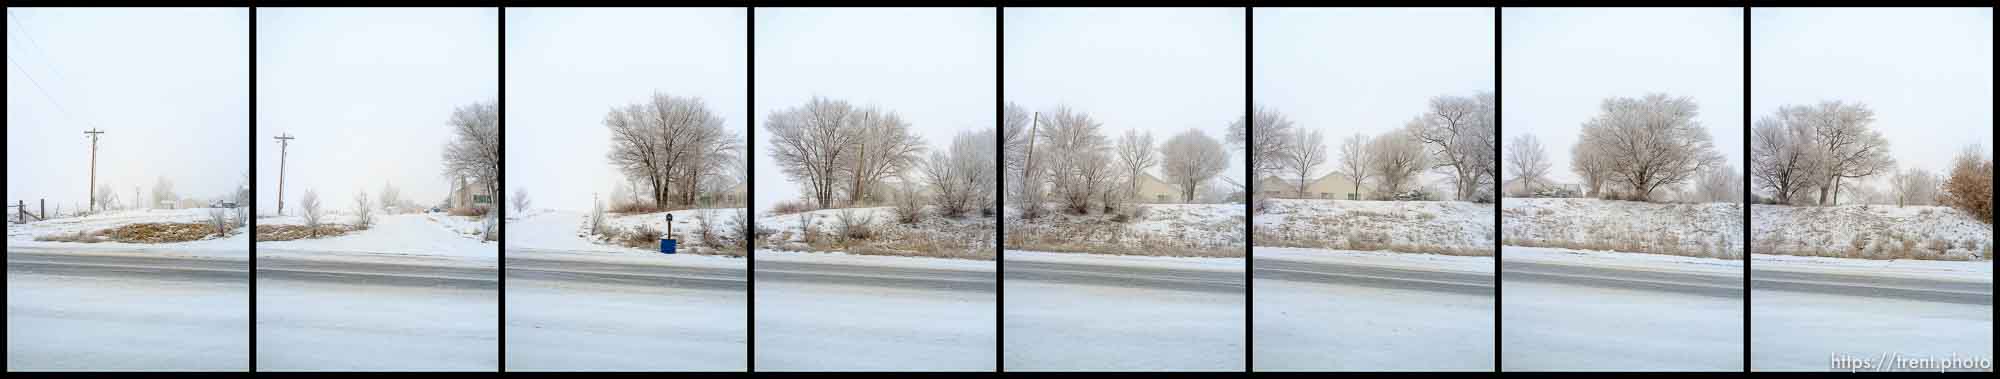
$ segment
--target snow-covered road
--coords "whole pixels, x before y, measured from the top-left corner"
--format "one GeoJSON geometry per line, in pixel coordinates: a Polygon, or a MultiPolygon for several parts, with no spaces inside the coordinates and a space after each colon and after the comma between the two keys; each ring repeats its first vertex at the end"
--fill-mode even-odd
{"type": "Polygon", "coordinates": [[[1258,247],[1254,252],[1253,366],[1258,371],[1491,371],[1494,366],[1494,313],[1493,257],[1479,257],[1258,247]]]}
{"type": "Polygon", "coordinates": [[[758,371],[994,371],[996,361],[995,343],[996,307],[993,261],[762,251],[756,251],[756,367],[758,371]]]}
{"type": "Polygon", "coordinates": [[[653,255],[598,259],[571,252],[509,249],[507,253],[507,371],[741,371],[747,369],[747,286],[741,259],[731,258],[653,255]]]}
{"type": "Polygon", "coordinates": [[[1884,357],[1972,358],[1991,362],[1993,357],[1991,261],[1877,261],[1831,258],[1782,257],[1757,255],[1752,265],[1751,339],[1752,369],[1759,371],[1849,371],[1831,367],[1835,355],[1879,362],[1884,357]]]}
{"type": "Polygon", "coordinates": [[[53,248],[9,247],[7,255],[7,367],[8,371],[89,370],[245,371],[249,364],[248,264],[245,260],[192,257],[161,257],[158,251],[123,252],[99,249],[84,253],[53,248]]]}
{"type": "MultiPolygon", "coordinates": [[[[257,279],[257,366],[260,371],[490,371],[498,370],[498,272],[489,264],[394,263],[381,259],[358,261],[259,256],[257,279]]],[[[325,256],[339,256],[338,252],[318,252],[325,256]]]]}
{"type": "Polygon", "coordinates": [[[1743,293],[1740,261],[1608,252],[1591,252],[1507,246],[1502,250],[1501,295],[1501,362],[1503,371],[1739,371],[1743,369],[1743,293]]]}
{"type": "Polygon", "coordinates": [[[1246,368],[1244,260],[1237,258],[1170,258],[1006,251],[1004,266],[1005,315],[1004,364],[1007,371],[1242,371],[1246,368]]]}

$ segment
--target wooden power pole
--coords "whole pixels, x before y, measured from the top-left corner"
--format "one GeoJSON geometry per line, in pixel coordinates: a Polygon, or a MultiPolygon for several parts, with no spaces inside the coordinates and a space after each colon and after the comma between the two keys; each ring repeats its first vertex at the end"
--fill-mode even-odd
{"type": "Polygon", "coordinates": [[[90,183],[87,192],[89,200],[90,211],[96,210],[95,203],[95,186],[95,158],[99,136],[105,132],[94,129],[83,132],[91,139],[90,183]]]}
{"type": "Polygon", "coordinates": [[[285,161],[288,154],[288,142],[296,138],[287,134],[283,134],[274,138],[281,146],[281,161],[280,182],[278,188],[277,206],[278,210],[278,215],[283,216],[283,194],[285,170],[285,161]]]}

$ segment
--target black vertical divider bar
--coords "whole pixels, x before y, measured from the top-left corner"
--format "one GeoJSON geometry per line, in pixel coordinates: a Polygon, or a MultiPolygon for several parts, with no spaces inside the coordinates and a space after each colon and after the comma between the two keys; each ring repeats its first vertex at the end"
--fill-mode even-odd
{"type": "MultiPolygon", "coordinates": [[[[498,59],[498,91],[496,103],[498,115],[498,133],[501,141],[499,151],[502,157],[498,178],[502,195],[505,189],[506,111],[506,103],[505,99],[506,87],[505,42],[506,38],[505,27],[505,6],[496,7],[497,17],[497,47],[496,52],[498,59]]],[[[498,316],[495,320],[498,334],[497,351],[498,359],[497,372],[506,372],[506,304],[505,300],[506,292],[506,239],[502,237],[497,242],[499,251],[498,258],[499,263],[496,269],[499,286],[497,293],[498,316]]],[[[500,232],[506,237],[506,213],[504,204],[497,204],[500,232]]]]}
{"type": "MultiPolygon", "coordinates": [[[[1494,340],[1494,372],[1501,372],[1502,354],[1501,334],[1502,258],[1502,204],[1500,183],[1496,180],[1496,197],[1494,207],[1494,310],[1493,326],[1494,340]]],[[[1501,116],[1504,109],[1504,93],[1502,87],[1501,55],[1503,50],[1501,35],[1502,12],[1503,7],[1497,6],[1493,8],[1494,18],[1494,116],[1496,128],[1496,135],[1504,135],[1504,122],[1501,116]]],[[[1499,160],[1500,149],[1495,148],[1495,161],[1499,160]]]]}
{"type": "MultiPolygon", "coordinates": [[[[1743,155],[1748,162],[1751,133],[1750,129],[1752,108],[1750,104],[1751,88],[1751,6],[1745,5],[1743,9],[1743,117],[1741,128],[1743,135],[1743,155]]],[[[1743,263],[1743,309],[1742,314],[1743,324],[1743,369],[1746,373],[1750,371],[1751,349],[1751,273],[1750,244],[1745,238],[1744,242],[1743,263]]],[[[1746,164],[1746,175],[1743,175],[1744,197],[1738,201],[1743,201],[1742,225],[1744,236],[1751,236],[1750,225],[1752,214],[1748,200],[1751,193],[1751,186],[1746,164]]]]}
{"type": "MultiPolygon", "coordinates": [[[[755,154],[751,154],[757,141],[754,137],[756,120],[755,101],[755,32],[755,6],[744,7],[746,18],[746,116],[745,127],[747,145],[745,149],[750,163],[745,165],[746,175],[746,187],[750,189],[746,195],[746,207],[754,208],[756,192],[755,187],[755,154]]],[[[755,373],[755,343],[755,254],[757,241],[752,238],[750,251],[746,252],[746,317],[744,321],[746,326],[745,372],[755,373]]],[[[747,221],[752,231],[756,230],[755,209],[750,209],[745,212],[750,214],[747,221]]]]}
{"type": "MultiPolygon", "coordinates": [[[[1252,172],[1254,168],[1250,160],[1253,155],[1250,149],[1244,149],[1246,175],[1244,204],[1246,213],[1244,255],[1245,262],[1244,341],[1244,372],[1252,372],[1254,352],[1252,315],[1254,311],[1253,303],[1254,293],[1253,284],[1254,262],[1253,249],[1254,221],[1254,194],[1252,186],[1257,179],[1252,172]]],[[[1246,140],[1255,140],[1249,138],[1254,120],[1253,68],[1253,13],[1254,7],[1244,7],[1245,24],[1244,47],[1244,88],[1245,102],[1244,125],[1246,132],[1246,140]]]]}
{"type": "Polygon", "coordinates": [[[996,128],[1003,133],[995,133],[995,149],[1002,152],[1001,157],[994,162],[998,180],[996,188],[998,203],[996,229],[994,238],[996,298],[995,307],[995,373],[1004,373],[1004,315],[1004,245],[1006,197],[1005,199],[1006,179],[1004,135],[1005,121],[1004,60],[1004,6],[994,7],[996,19],[995,24],[995,48],[996,128]]]}
{"type": "MultiPolygon", "coordinates": [[[[247,7],[248,16],[249,74],[249,99],[248,114],[252,131],[248,135],[249,153],[249,162],[252,162],[247,184],[251,195],[242,206],[250,206],[253,219],[256,208],[256,172],[255,167],[257,146],[256,123],[256,25],[256,6],[247,7]]],[[[256,324],[257,320],[256,303],[256,265],[255,238],[251,238],[247,238],[246,247],[248,266],[248,309],[248,323],[247,336],[249,344],[247,358],[249,372],[256,373],[256,324]]],[[[248,222],[248,231],[254,237],[256,226],[254,222],[248,222]]]]}

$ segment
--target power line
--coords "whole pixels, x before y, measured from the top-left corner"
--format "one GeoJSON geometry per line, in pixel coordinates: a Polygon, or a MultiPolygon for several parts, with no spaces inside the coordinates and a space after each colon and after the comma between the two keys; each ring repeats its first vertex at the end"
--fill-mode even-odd
{"type": "MultiPolygon", "coordinates": [[[[15,17],[13,9],[8,9],[8,18],[16,27],[22,30],[21,34],[44,60],[45,64],[55,76],[56,81],[67,81],[66,77],[57,66],[49,63],[50,59],[45,49],[41,48],[29,29],[15,17]]],[[[97,127],[91,120],[76,117],[58,102],[22,67],[9,56],[9,62],[30,79],[41,93],[59,108],[68,117],[73,121],[79,121],[93,127],[97,127]]],[[[14,33],[9,33],[10,38],[14,33]]]]}

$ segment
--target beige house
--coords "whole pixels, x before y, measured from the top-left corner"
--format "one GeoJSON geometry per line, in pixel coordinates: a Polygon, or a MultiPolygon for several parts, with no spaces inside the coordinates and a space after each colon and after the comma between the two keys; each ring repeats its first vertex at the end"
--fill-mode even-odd
{"type": "Polygon", "coordinates": [[[1363,200],[1371,196],[1371,191],[1365,185],[1357,189],[1353,182],[1336,173],[1328,173],[1308,183],[1304,191],[1300,191],[1296,181],[1283,179],[1276,176],[1267,176],[1261,179],[1256,183],[1257,189],[1265,195],[1277,198],[1346,200],[1363,200]]]}
{"type": "Polygon", "coordinates": [[[453,182],[453,187],[450,198],[448,200],[448,205],[453,208],[488,207],[495,203],[490,189],[484,181],[468,178],[461,178],[453,182]]]}
{"type": "Polygon", "coordinates": [[[1583,194],[1583,190],[1580,184],[1572,183],[1566,183],[1544,180],[1533,183],[1526,183],[1518,178],[1503,182],[1501,190],[1505,197],[1530,197],[1536,192],[1545,189],[1555,189],[1573,191],[1579,195],[1583,194]]]}
{"type": "Polygon", "coordinates": [[[1142,173],[1137,179],[1137,186],[1134,201],[1145,203],[1184,203],[1189,202],[1183,198],[1180,189],[1148,173],[1142,173]]]}

